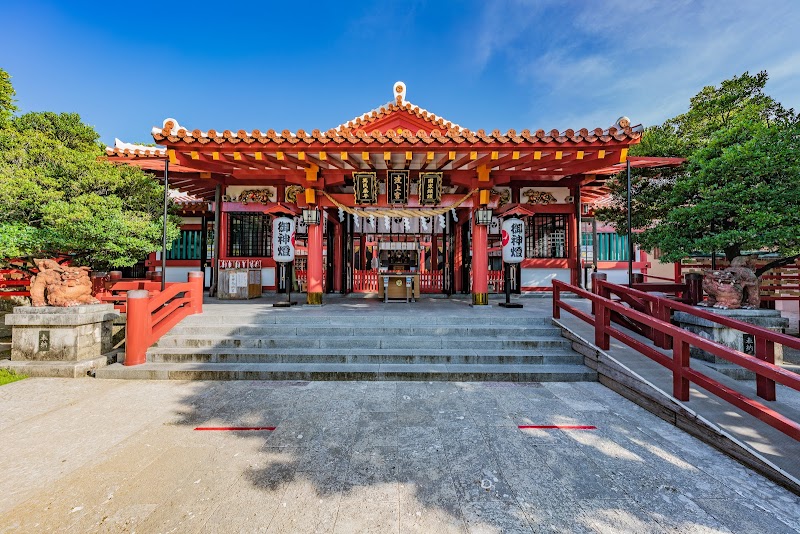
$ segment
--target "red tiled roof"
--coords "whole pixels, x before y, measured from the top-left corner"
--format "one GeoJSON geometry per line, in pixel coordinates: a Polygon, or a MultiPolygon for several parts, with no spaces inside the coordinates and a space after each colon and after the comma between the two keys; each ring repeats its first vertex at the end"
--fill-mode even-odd
{"type": "Polygon", "coordinates": [[[541,129],[531,132],[528,128],[518,132],[512,129],[503,133],[499,130],[494,130],[490,133],[483,130],[472,131],[435,115],[404,100],[405,85],[398,81],[395,86],[396,100],[332,129],[323,132],[317,129],[310,132],[284,130],[280,132],[270,129],[265,132],[258,130],[247,131],[186,129],[173,118],[165,119],[161,128],[153,127],[152,134],[157,143],[174,146],[180,144],[222,145],[253,144],[277,146],[284,145],[304,148],[309,145],[339,147],[351,145],[414,145],[434,148],[438,145],[456,143],[461,145],[504,144],[524,146],[544,143],[567,144],[622,142],[640,139],[643,129],[641,125],[632,127],[626,118],[610,128],[555,130],[546,131],[541,129]],[[397,113],[412,116],[414,125],[419,126],[416,131],[406,128],[387,127],[385,118],[397,113]]]}

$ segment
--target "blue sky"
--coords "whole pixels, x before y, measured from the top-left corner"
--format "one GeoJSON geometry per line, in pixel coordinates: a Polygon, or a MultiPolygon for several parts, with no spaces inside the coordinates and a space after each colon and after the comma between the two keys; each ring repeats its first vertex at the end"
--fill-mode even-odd
{"type": "Polygon", "coordinates": [[[767,70],[771,76],[766,91],[788,107],[800,108],[800,0],[487,1],[267,2],[186,2],[107,2],[4,0],[0,15],[4,45],[0,51],[0,66],[11,74],[21,110],[75,111],[96,128],[104,141],[152,142],[149,130],[171,116],[189,129],[328,129],[391,100],[393,81],[405,81],[409,101],[470,129],[553,129],[606,127],[625,114],[635,123],[656,124],[687,109],[689,98],[702,88],[745,71],[767,70]]]}

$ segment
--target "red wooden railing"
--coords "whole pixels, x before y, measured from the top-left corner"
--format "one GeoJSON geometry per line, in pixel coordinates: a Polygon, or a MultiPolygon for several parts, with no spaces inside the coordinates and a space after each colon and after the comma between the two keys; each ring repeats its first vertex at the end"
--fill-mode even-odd
{"type": "Polygon", "coordinates": [[[0,269],[0,296],[4,297],[17,296],[30,297],[30,273],[17,269],[0,269]]]}
{"type": "Polygon", "coordinates": [[[428,271],[420,273],[420,293],[441,293],[444,291],[443,278],[443,271],[428,271]]]}
{"type": "Polygon", "coordinates": [[[353,270],[353,291],[359,293],[378,293],[378,272],[374,270],[353,270]]]}
{"type": "Polygon", "coordinates": [[[504,274],[502,270],[489,270],[488,273],[488,280],[489,292],[498,293],[504,292],[504,274]]]}
{"type": "MultiPolygon", "coordinates": [[[[353,291],[359,293],[378,293],[378,271],[372,270],[355,270],[353,273],[353,291]]],[[[419,273],[420,293],[443,293],[443,275],[441,271],[428,271],[419,273]]]]}
{"type": "MultiPolygon", "coordinates": [[[[307,270],[295,270],[295,277],[300,288],[300,292],[307,292],[307,270]]],[[[326,278],[324,275],[322,282],[324,292],[326,285],[326,278]]]]}
{"type": "Polygon", "coordinates": [[[164,291],[154,295],[146,289],[128,290],[127,298],[125,366],[145,364],[147,349],[184,318],[189,315],[202,313],[203,291],[203,273],[199,271],[188,272],[187,283],[170,283],[164,291]]]}
{"type": "Polygon", "coordinates": [[[690,394],[689,385],[693,383],[795,439],[800,441],[800,424],[757,401],[709,377],[690,365],[690,346],[696,347],[756,373],[757,396],[769,401],[775,400],[775,383],[800,391],[800,376],[774,364],[774,347],[777,343],[800,350],[800,340],[792,337],[714,314],[685,304],[658,297],[624,286],[598,281],[598,287],[612,286],[615,294],[626,294],[641,299],[658,299],[657,309],[682,311],[754,335],[756,347],[756,356],[752,356],[711,341],[671,324],[663,315],[648,315],[610,299],[562,282],[553,280],[553,318],[560,318],[561,309],[595,327],[595,345],[604,350],[608,350],[613,337],[673,372],[673,397],[688,402],[690,394]],[[672,358],[655,348],[612,326],[611,319],[612,311],[661,333],[672,341],[672,358]],[[590,300],[593,304],[593,314],[582,311],[562,300],[561,292],[568,292],[590,300]]]}

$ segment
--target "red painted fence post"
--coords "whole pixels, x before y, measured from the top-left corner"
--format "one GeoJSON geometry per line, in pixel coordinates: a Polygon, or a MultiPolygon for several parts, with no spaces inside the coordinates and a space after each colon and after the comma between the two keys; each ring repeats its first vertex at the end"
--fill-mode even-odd
{"type": "MultiPolygon", "coordinates": [[[[758,374],[757,373],[756,377],[757,395],[762,398],[768,401],[776,401],[776,386],[775,381],[758,374]]],[[[774,342],[761,337],[756,337],[755,344],[756,345],[755,356],[761,360],[773,364],[775,363],[774,342]]]]}
{"type": "Polygon", "coordinates": [[[610,346],[610,337],[608,333],[610,326],[610,310],[605,306],[605,302],[599,298],[595,308],[596,309],[594,317],[595,325],[595,345],[604,350],[609,350],[610,346]]]}
{"type": "Polygon", "coordinates": [[[204,287],[204,273],[201,271],[192,271],[188,273],[187,280],[191,287],[190,294],[192,313],[197,314],[201,314],[202,312],[204,287]]]}
{"type": "MultiPolygon", "coordinates": [[[[607,278],[607,274],[603,273],[593,272],[590,277],[592,282],[592,293],[599,295],[600,291],[598,285],[598,281],[605,281],[607,278]]],[[[591,308],[591,313],[594,314],[595,312],[595,305],[593,300],[591,308]]]]}
{"type": "Polygon", "coordinates": [[[552,309],[553,318],[558,319],[560,318],[560,310],[559,306],[560,302],[560,288],[557,281],[554,280],[553,283],[553,311],[552,309]]]}
{"type": "Polygon", "coordinates": [[[702,287],[703,279],[703,275],[699,273],[687,273],[685,276],[685,282],[687,285],[688,291],[688,295],[684,295],[684,298],[688,296],[690,305],[695,305],[703,300],[703,291],[702,287]]]}
{"type": "Polygon", "coordinates": [[[127,308],[126,327],[125,358],[124,365],[129,366],[145,363],[146,359],[146,350],[150,346],[152,330],[151,315],[148,308],[150,298],[148,290],[132,290],[127,292],[127,308]]]}
{"type": "Polygon", "coordinates": [[[673,336],[673,396],[680,401],[690,401],[690,383],[684,374],[684,369],[690,367],[690,346],[681,336],[673,336]]]}

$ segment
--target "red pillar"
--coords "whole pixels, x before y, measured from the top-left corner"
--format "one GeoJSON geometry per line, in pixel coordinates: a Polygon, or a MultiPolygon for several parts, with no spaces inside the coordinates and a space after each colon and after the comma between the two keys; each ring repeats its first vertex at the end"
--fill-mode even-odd
{"type": "Polygon", "coordinates": [[[150,294],[145,290],[132,290],[127,292],[127,299],[125,357],[124,365],[129,366],[143,364],[146,360],[146,350],[151,344],[152,329],[151,314],[148,309],[150,294]]]}
{"type": "Polygon", "coordinates": [[[334,275],[334,291],[338,292],[342,291],[341,283],[342,279],[343,259],[343,239],[342,224],[337,222],[334,227],[334,269],[333,267],[334,275]]]}
{"type": "Polygon", "coordinates": [[[475,218],[473,213],[472,224],[472,305],[488,305],[488,249],[487,240],[488,226],[480,225],[475,224],[475,218]]]}
{"type": "Polygon", "coordinates": [[[323,285],[323,247],[322,220],[319,224],[308,226],[308,247],[307,270],[307,304],[314,305],[322,305],[323,285]]]}
{"type": "Polygon", "coordinates": [[[201,314],[203,309],[204,277],[204,271],[190,271],[187,276],[187,281],[191,286],[190,296],[191,300],[191,306],[194,314],[201,314]]]}

